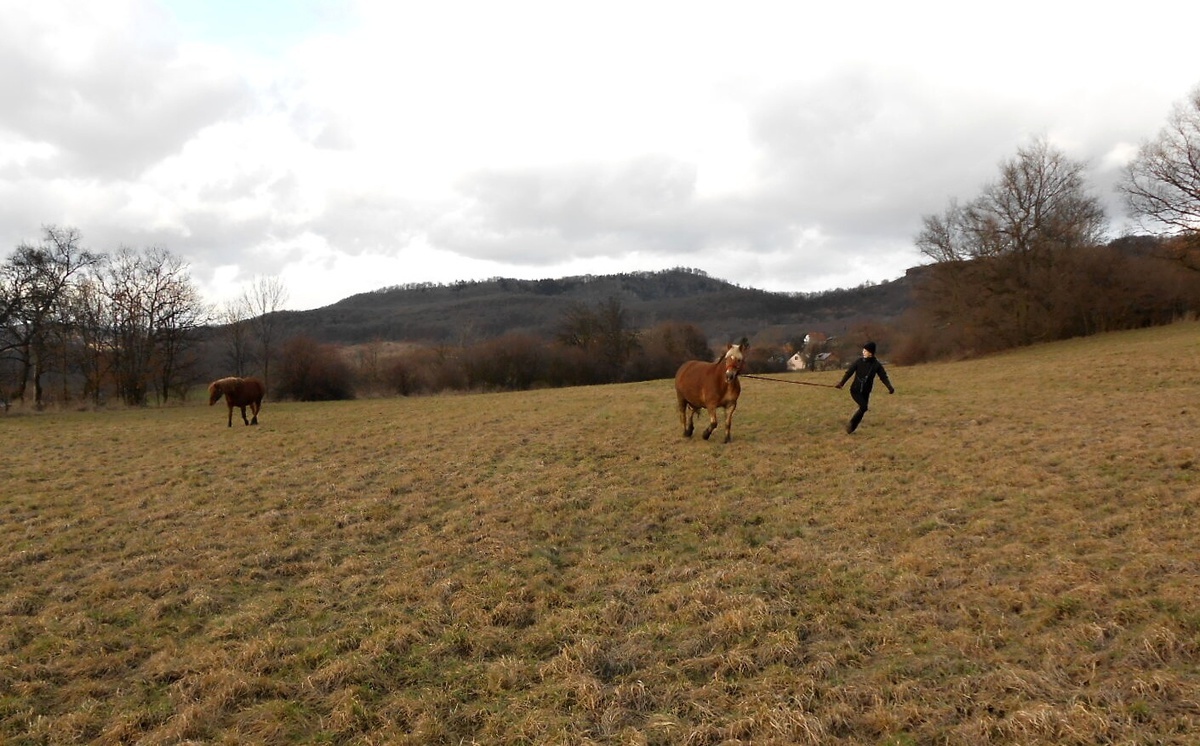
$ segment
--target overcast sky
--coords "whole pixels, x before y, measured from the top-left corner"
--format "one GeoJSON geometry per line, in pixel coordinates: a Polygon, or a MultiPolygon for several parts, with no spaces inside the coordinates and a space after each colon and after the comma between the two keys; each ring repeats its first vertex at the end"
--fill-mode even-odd
{"type": "Polygon", "coordinates": [[[0,0],[0,256],[40,239],[43,225],[77,228],[92,251],[162,247],[185,259],[197,286],[213,304],[238,295],[255,276],[279,276],[289,292],[287,307],[306,310],[385,286],[498,277],[539,278],[690,267],[743,286],[775,291],[816,291],[890,280],[923,261],[913,243],[924,215],[941,213],[952,198],[971,200],[1019,148],[1038,136],[1089,166],[1094,193],[1108,206],[1114,238],[1128,228],[1113,185],[1122,165],[1165,124],[1172,107],[1200,83],[1200,60],[1192,38],[1200,25],[1200,3],[1083,4],[1075,2],[724,2],[451,0],[0,0]]]}

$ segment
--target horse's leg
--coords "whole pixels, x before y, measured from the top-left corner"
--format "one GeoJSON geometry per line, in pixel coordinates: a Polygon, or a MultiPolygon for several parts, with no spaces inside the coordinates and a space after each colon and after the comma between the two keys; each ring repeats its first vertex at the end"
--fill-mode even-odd
{"type": "Polygon", "coordinates": [[[703,434],[703,438],[707,440],[718,425],[717,406],[715,405],[707,408],[710,421],[703,434]]]}
{"type": "Polygon", "coordinates": [[[731,442],[731,429],[733,416],[736,409],[736,402],[733,402],[726,406],[725,437],[724,442],[727,443],[731,442]]]}
{"type": "Polygon", "coordinates": [[[239,407],[244,424],[248,426],[250,423],[246,413],[246,405],[240,405],[239,407]]]}
{"type": "Polygon", "coordinates": [[[260,408],[260,404],[256,402],[252,402],[250,406],[251,407],[252,417],[250,424],[254,425],[258,424],[257,420],[257,416],[260,408]]]}
{"type": "Polygon", "coordinates": [[[680,395],[677,402],[679,415],[684,437],[691,437],[694,429],[692,417],[693,411],[684,397],[680,395]]]}
{"type": "Polygon", "coordinates": [[[228,426],[231,427],[232,423],[233,405],[229,403],[228,408],[228,426]]]}

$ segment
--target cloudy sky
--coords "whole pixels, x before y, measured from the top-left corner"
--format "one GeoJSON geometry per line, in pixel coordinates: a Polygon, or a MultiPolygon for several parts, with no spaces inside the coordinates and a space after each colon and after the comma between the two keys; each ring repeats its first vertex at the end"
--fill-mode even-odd
{"type": "Polygon", "coordinates": [[[690,267],[744,286],[776,291],[815,291],[894,279],[923,260],[912,244],[924,215],[942,212],[951,198],[972,199],[1020,146],[1039,136],[1089,166],[1094,192],[1108,205],[1115,237],[1128,228],[1113,185],[1121,167],[1200,81],[1200,64],[1191,37],[1200,24],[1200,4],[1151,0],[1114,9],[1063,2],[781,2],[485,0],[0,0],[0,255],[40,239],[43,225],[78,228],[90,250],[164,247],[188,262],[196,285],[216,305],[238,294],[256,277],[278,276],[288,289],[290,309],[321,307],[355,293],[400,284],[503,277],[539,278],[690,267]]]}

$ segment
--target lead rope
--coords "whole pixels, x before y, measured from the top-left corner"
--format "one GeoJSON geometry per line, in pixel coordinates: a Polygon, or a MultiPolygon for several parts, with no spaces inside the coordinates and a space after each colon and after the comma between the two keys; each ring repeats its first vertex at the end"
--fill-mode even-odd
{"type": "Polygon", "coordinates": [[[783,383],[798,385],[802,385],[818,387],[837,388],[837,385],[802,381],[796,381],[759,376],[747,374],[741,374],[741,378],[746,378],[783,383]]]}

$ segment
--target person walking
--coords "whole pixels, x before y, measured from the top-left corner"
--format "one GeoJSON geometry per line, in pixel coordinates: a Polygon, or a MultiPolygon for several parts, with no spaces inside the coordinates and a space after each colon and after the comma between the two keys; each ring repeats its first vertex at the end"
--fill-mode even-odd
{"type": "Polygon", "coordinates": [[[848,422],[845,429],[847,433],[854,433],[868,409],[869,400],[876,375],[888,389],[889,394],[895,394],[895,389],[889,379],[884,367],[875,356],[876,343],[868,340],[863,347],[861,357],[848,367],[841,381],[835,386],[840,390],[849,379],[854,378],[850,391],[852,398],[859,408],[848,422]]]}

